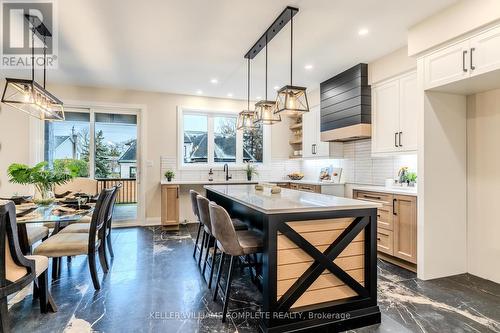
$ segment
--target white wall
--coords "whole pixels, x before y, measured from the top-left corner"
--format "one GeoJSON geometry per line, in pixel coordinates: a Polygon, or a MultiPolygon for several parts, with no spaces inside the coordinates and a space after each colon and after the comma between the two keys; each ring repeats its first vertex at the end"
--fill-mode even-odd
{"type": "MultiPolygon", "coordinates": [[[[146,218],[159,221],[160,211],[160,156],[177,156],[177,106],[195,107],[218,110],[232,110],[237,113],[246,107],[246,101],[171,94],[95,87],[89,87],[70,85],[51,85],[47,88],[66,103],[79,102],[88,102],[96,104],[144,105],[146,109],[143,119],[145,123],[144,139],[146,143],[145,159],[151,163],[141,171],[145,173],[145,181],[144,186],[146,198],[146,218]]],[[[32,149],[29,143],[30,119],[19,111],[14,110],[3,104],[0,114],[0,142],[2,146],[0,150],[0,195],[10,196],[15,192],[27,191],[25,187],[15,186],[9,183],[6,174],[7,166],[13,162],[32,163],[32,149]]],[[[273,126],[271,147],[272,157],[278,159],[287,158],[289,146],[287,140],[282,138],[284,134],[288,138],[288,129],[285,123],[273,126]]]]}
{"type": "Polygon", "coordinates": [[[468,168],[467,173],[468,184],[467,199],[467,231],[468,241],[467,252],[468,270],[471,274],[500,283],[500,226],[497,209],[500,202],[500,155],[499,151],[500,135],[500,90],[493,90],[468,97],[467,104],[467,164],[468,168]]]}
{"type": "Polygon", "coordinates": [[[454,5],[449,7],[438,13],[422,21],[409,29],[408,34],[408,55],[413,56],[425,51],[464,34],[492,23],[500,19],[500,1],[496,0],[461,0],[454,5]]]}

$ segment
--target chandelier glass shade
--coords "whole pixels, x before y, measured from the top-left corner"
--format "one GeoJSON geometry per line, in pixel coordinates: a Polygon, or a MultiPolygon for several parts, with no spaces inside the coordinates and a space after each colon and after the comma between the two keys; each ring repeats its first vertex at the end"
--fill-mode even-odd
{"type": "Polygon", "coordinates": [[[238,114],[237,123],[237,130],[252,130],[256,128],[256,112],[251,110],[250,109],[250,58],[248,58],[247,64],[247,109],[242,111],[238,114]]]}
{"type": "Polygon", "coordinates": [[[64,111],[62,102],[33,80],[12,78],[6,78],[6,84],[2,96],[1,102],[6,104],[29,115],[42,120],[64,120],[64,111]]]}
{"type": "Polygon", "coordinates": [[[263,100],[255,103],[256,112],[256,116],[255,123],[261,123],[265,125],[271,125],[281,121],[281,116],[275,113],[276,103],[275,101],[263,100]]]}
{"type": "Polygon", "coordinates": [[[286,85],[278,91],[277,95],[276,106],[276,113],[284,113],[292,115],[301,114],[309,111],[309,106],[305,87],[301,87],[289,85],[286,85]]]}

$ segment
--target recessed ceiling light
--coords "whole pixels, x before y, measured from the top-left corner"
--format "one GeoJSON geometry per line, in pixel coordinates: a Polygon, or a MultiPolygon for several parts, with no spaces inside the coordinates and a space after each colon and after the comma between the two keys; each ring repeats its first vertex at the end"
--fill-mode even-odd
{"type": "Polygon", "coordinates": [[[303,67],[307,70],[309,70],[313,69],[313,65],[309,64],[307,64],[303,67]]]}
{"type": "Polygon", "coordinates": [[[209,81],[213,84],[217,84],[218,82],[219,81],[215,78],[213,78],[209,81]]]}
{"type": "Polygon", "coordinates": [[[274,88],[273,86],[274,90],[278,90],[281,88],[278,86],[274,86],[274,88]]]}
{"type": "Polygon", "coordinates": [[[358,32],[358,35],[363,36],[367,35],[369,31],[367,31],[369,30],[365,28],[361,28],[358,32]]]}
{"type": "Polygon", "coordinates": [[[228,93],[227,96],[228,97],[233,97],[233,94],[232,93],[228,93]]]}
{"type": "Polygon", "coordinates": [[[201,90],[197,90],[196,93],[200,95],[204,92],[201,90]]]}

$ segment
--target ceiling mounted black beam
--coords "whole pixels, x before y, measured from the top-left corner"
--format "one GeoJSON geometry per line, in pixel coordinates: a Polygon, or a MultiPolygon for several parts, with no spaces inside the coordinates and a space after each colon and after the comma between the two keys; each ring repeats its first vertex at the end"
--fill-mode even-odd
{"type": "Polygon", "coordinates": [[[245,55],[244,57],[248,59],[252,59],[259,54],[259,53],[279,32],[291,19],[294,16],[298,13],[299,9],[291,6],[287,6],[266,31],[245,55]]]}

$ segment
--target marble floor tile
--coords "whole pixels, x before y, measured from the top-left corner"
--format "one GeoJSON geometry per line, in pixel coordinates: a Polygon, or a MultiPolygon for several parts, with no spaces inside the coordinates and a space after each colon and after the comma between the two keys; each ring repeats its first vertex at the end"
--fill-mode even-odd
{"type": "MultiPolygon", "coordinates": [[[[114,229],[112,234],[115,257],[112,261],[110,272],[106,275],[99,269],[102,288],[98,292],[93,289],[86,256],[75,257],[69,262],[63,258],[60,278],[52,282],[51,288],[54,299],[59,308],[59,312],[42,315],[29,290],[11,301],[9,313],[13,332],[170,332],[258,332],[258,320],[247,315],[259,311],[262,299],[257,287],[251,283],[248,270],[236,270],[234,286],[229,305],[230,316],[225,324],[221,322],[222,303],[219,296],[216,302],[212,301],[213,290],[207,290],[208,267],[204,277],[192,256],[197,225],[189,225],[176,232],[169,232],[160,227],[126,228],[114,229]]],[[[379,285],[379,302],[382,313],[382,324],[362,328],[349,332],[454,332],[500,332],[500,285],[469,275],[462,275],[428,281],[418,280],[415,274],[380,260],[378,266],[379,285]]]]}

